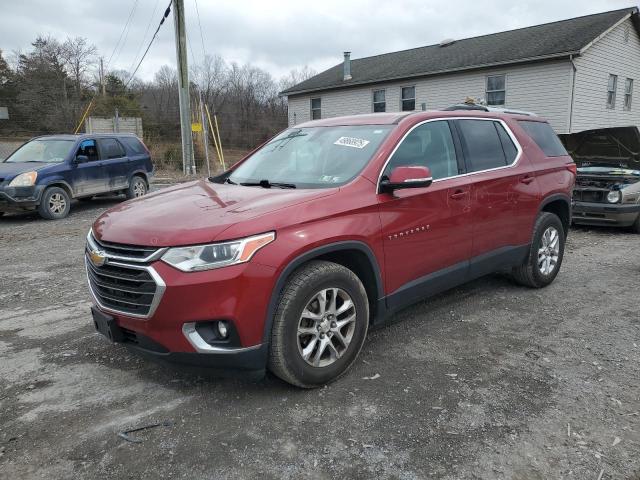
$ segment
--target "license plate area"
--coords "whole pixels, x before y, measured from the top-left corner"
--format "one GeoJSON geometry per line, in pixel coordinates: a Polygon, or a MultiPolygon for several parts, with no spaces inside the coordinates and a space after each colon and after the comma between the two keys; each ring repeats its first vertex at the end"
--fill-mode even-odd
{"type": "Polygon", "coordinates": [[[95,328],[100,333],[109,339],[111,342],[116,343],[122,342],[123,338],[123,332],[117,324],[114,317],[103,313],[94,307],[92,307],[91,310],[95,328]]]}

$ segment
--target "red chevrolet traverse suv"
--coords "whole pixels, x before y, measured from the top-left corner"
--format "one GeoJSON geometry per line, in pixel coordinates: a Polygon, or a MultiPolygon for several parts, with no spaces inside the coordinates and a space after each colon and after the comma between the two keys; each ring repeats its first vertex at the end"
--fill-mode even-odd
{"type": "Polygon", "coordinates": [[[286,129],[218,177],[178,185],[120,205],[99,216],[88,235],[85,260],[90,290],[96,305],[92,309],[96,329],[112,340],[154,356],[178,362],[264,373],[265,369],[300,388],[320,386],[342,375],[358,356],[369,327],[383,323],[392,313],[423,298],[498,270],[509,272],[518,283],[537,288],[551,284],[560,269],[571,212],[571,193],[576,173],[575,165],[548,123],[534,116],[472,111],[373,114],[313,121],[286,129]]]}

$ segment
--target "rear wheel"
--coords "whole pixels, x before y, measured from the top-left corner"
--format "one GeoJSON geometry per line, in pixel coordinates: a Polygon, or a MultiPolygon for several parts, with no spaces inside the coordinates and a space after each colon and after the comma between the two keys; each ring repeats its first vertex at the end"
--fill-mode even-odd
{"type": "Polygon", "coordinates": [[[140,176],[137,175],[132,178],[129,187],[126,192],[127,199],[139,198],[145,195],[148,190],[146,181],[140,176]]]}
{"type": "Polygon", "coordinates": [[[562,222],[556,215],[548,212],[542,212],[538,217],[535,224],[529,253],[523,265],[516,267],[512,270],[512,275],[517,283],[534,288],[542,288],[552,283],[559,271],[563,258],[565,243],[565,234],[562,222]]]}
{"type": "Polygon", "coordinates": [[[367,333],[369,318],[369,311],[366,291],[358,277],[350,270],[338,264],[325,261],[313,261],[296,270],[285,286],[275,315],[271,339],[269,367],[274,374],[289,383],[304,388],[314,388],[335,380],[347,371],[359,354],[367,333]]]}
{"type": "Polygon", "coordinates": [[[43,193],[40,204],[38,206],[38,212],[40,216],[46,219],[52,220],[65,218],[68,214],[70,210],[70,198],[67,192],[63,189],[59,187],[48,187],[43,193]]]}

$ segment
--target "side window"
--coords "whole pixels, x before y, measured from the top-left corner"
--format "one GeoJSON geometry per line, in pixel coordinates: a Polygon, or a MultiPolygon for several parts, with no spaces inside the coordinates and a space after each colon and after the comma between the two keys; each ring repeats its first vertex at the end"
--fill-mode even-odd
{"type": "Polygon", "coordinates": [[[468,171],[473,172],[506,166],[507,160],[497,128],[496,129],[497,122],[484,120],[459,120],[458,123],[463,143],[465,147],[465,153],[468,163],[468,171]]]}
{"type": "Polygon", "coordinates": [[[111,159],[124,157],[125,153],[124,149],[120,143],[114,139],[109,138],[98,140],[100,148],[102,159],[111,159]]]}
{"type": "Polygon", "coordinates": [[[518,152],[517,148],[513,141],[501,123],[495,123],[495,126],[498,132],[506,158],[507,165],[512,164],[515,160],[517,156],[518,152]]]}
{"type": "Polygon", "coordinates": [[[140,140],[134,137],[120,137],[120,141],[125,145],[132,151],[137,154],[145,154],[146,151],[140,140]]]}
{"type": "Polygon", "coordinates": [[[89,161],[97,161],[99,158],[95,140],[85,140],[80,143],[76,156],[83,155],[88,157],[89,161]]]}
{"type": "Polygon", "coordinates": [[[525,121],[519,121],[519,124],[534,141],[547,157],[552,157],[569,155],[558,137],[549,124],[545,122],[525,121]]]}
{"type": "Polygon", "coordinates": [[[386,167],[383,175],[389,176],[392,170],[399,166],[425,166],[430,168],[433,179],[439,179],[454,176],[459,173],[457,160],[451,131],[447,121],[435,121],[422,124],[411,131],[398,147],[386,167]]]}

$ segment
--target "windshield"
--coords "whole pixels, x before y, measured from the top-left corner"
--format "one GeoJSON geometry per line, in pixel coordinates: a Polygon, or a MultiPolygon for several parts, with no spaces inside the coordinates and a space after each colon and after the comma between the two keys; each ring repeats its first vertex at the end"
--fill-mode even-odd
{"type": "Polygon", "coordinates": [[[328,188],[342,185],[353,179],[366,165],[393,127],[388,125],[364,125],[362,126],[346,126],[293,128],[286,130],[265,145],[234,170],[227,181],[238,184],[255,184],[292,187],[303,188],[328,188]]]}
{"type": "Polygon", "coordinates": [[[36,139],[25,144],[8,157],[4,162],[13,163],[37,162],[52,163],[60,163],[64,161],[74,144],[75,140],[36,139]]]}

